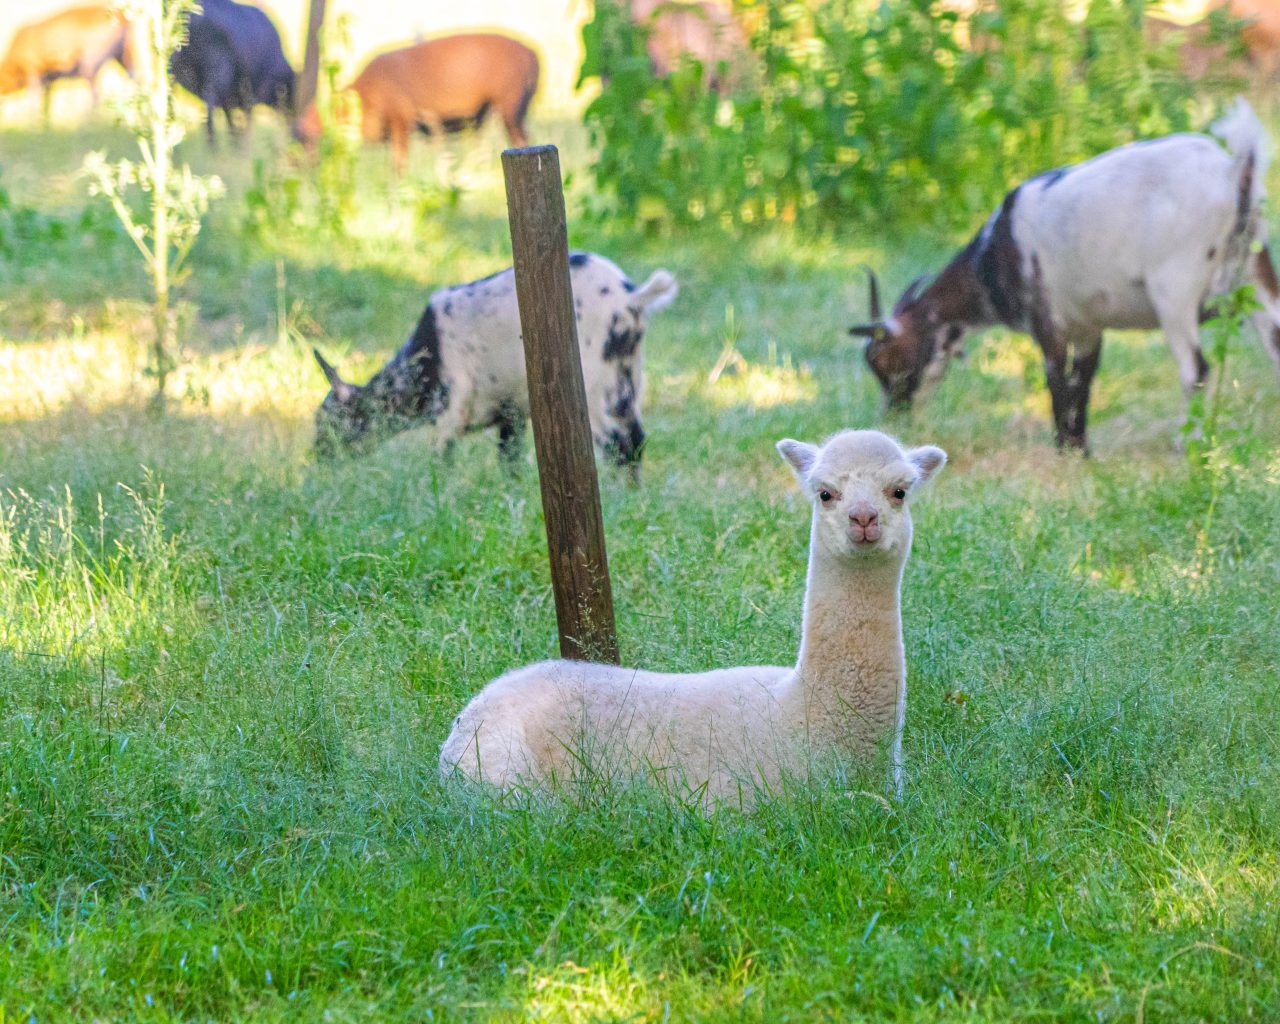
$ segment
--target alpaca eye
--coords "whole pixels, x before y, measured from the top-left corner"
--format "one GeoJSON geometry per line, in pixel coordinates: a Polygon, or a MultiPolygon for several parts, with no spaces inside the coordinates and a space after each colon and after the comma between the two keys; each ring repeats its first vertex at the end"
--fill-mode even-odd
{"type": "Polygon", "coordinates": [[[819,498],[824,505],[830,503],[832,499],[831,493],[828,490],[824,489],[819,492],[819,498]]]}
{"type": "Polygon", "coordinates": [[[892,497],[896,500],[901,501],[905,499],[906,495],[906,489],[899,487],[893,490],[892,497]]]}

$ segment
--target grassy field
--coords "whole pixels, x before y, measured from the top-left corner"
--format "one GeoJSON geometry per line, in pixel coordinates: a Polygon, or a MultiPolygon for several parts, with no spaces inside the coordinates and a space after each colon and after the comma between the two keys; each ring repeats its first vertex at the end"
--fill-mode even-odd
{"type": "MultiPolygon", "coordinates": [[[[1037,353],[1025,337],[988,334],[927,408],[886,427],[912,443],[940,443],[953,461],[919,506],[903,604],[909,672],[906,799],[893,804],[878,773],[789,794],[750,814],[703,815],[633,791],[533,807],[470,799],[437,780],[436,759],[452,715],[492,675],[554,652],[554,625],[535,472],[502,473],[493,436],[472,436],[448,468],[432,457],[430,430],[408,433],[359,460],[324,467],[310,461],[311,417],[325,390],[308,348],[316,343],[359,380],[404,340],[431,288],[488,273],[509,261],[493,131],[477,146],[415,151],[419,173],[392,190],[378,154],[361,158],[359,207],[341,237],[307,229],[247,232],[251,161],[192,142],[190,158],[231,181],[196,252],[184,296],[198,309],[166,419],[145,414],[143,279],[128,241],[101,218],[81,224],[84,184],[73,173],[87,145],[126,146],[106,128],[44,134],[13,127],[0,134],[0,186],[36,211],[0,264],[0,1020],[1143,1021],[1280,1020],[1280,735],[1276,715],[1280,623],[1280,394],[1253,337],[1233,346],[1223,394],[1226,440],[1199,471],[1172,445],[1182,414],[1173,362],[1157,335],[1110,337],[1095,395],[1093,460],[1055,454],[1037,353]]],[[[637,278],[666,265],[684,289],[648,334],[647,469],[639,489],[604,471],[603,496],[624,661],[667,670],[792,661],[797,643],[808,515],[772,442],[881,422],[875,385],[842,328],[865,310],[860,262],[873,261],[897,287],[945,257],[951,238],[640,237],[575,219],[571,242],[607,253],[637,278]],[[708,381],[727,337],[747,365],[708,381]]],[[[548,129],[565,147],[576,208],[590,158],[577,128],[548,129]]]]}

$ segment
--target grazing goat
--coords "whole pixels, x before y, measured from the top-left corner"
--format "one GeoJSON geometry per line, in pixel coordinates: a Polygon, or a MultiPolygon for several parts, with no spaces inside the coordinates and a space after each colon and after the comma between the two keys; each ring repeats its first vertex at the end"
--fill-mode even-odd
{"type": "Polygon", "coordinates": [[[701,798],[708,807],[718,801],[750,803],[758,791],[776,791],[781,782],[830,757],[868,759],[887,740],[896,789],[901,793],[906,680],[899,589],[913,536],[907,494],[942,468],[946,453],[932,446],[904,450],[892,438],[875,431],[843,431],[819,447],[787,439],[777,445],[813,507],[800,649],[795,667],[755,666],[676,675],[571,661],[547,661],[516,670],[488,684],[458,716],[441,752],[441,769],[505,789],[516,785],[573,782],[595,773],[628,777],[647,776],[672,790],[701,798]]]}
{"type": "Polygon", "coordinates": [[[114,59],[131,75],[135,69],[130,26],[118,12],[106,6],[85,6],[68,9],[36,22],[26,24],[17,30],[0,64],[0,95],[30,88],[41,88],[46,119],[48,115],[49,91],[52,83],[59,78],[79,77],[85,79],[90,87],[95,109],[98,101],[97,78],[102,68],[114,59]]]}
{"type": "MultiPolygon", "coordinates": [[[[431,297],[412,337],[363,388],[347,383],[319,353],[314,353],[332,389],[317,412],[317,453],[323,456],[427,422],[438,422],[440,446],[446,447],[465,432],[498,425],[500,450],[510,460],[518,456],[528,413],[526,368],[513,270],[509,268],[481,280],[440,290],[431,297]]],[[[590,423],[595,442],[616,462],[638,469],[644,438],[640,417],[643,382],[642,342],[650,313],[670,303],[677,295],[677,282],[666,270],[658,270],[638,289],[614,263],[594,253],[573,253],[569,261],[590,423]]]]}
{"type": "MultiPolygon", "coordinates": [[[[533,50],[516,40],[498,34],[472,33],[440,37],[373,57],[350,87],[360,99],[362,137],[366,143],[390,142],[395,171],[402,171],[407,156],[409,137],[414,130],[437,136],[480,126],[491,110],[500,117],[512,146],[527,145],[524,119],[539,82],[539,61],[533,50]]],[[[322,126],[314,104],[300,117],[297,134],[306,143],[317,140],[322,126]]]]}
{"type": "Polygon", "coordinates": [[[223,109],[229,129],[234,130],[233,110],[243,111],[247,121],[255,104],[265,104],[292,117],[296,90],[296,74],[284,55],[279,34],[267,15],[259,8],[229,0],[202,0],[200,11],[190,15],[186,42],[172,56],[170,65],[175,81],[206,104],[206,126],[209,142],[214,143],[214,109],[223,109]]]}
{"type": "Polygon", "coordinates": [[[1203,383],[1208,370],[1197,333],[1211,299],[1231,289],[1243,276],[1254,282],[1262,307],[1254,322],[1280,372],[1280,285],[1267,248],[1261,207],[1268,150],[1262,126],[1243,99],[1234,109],[1213,128],[1227,148],[1206,135],[1180,134],[1116,148],[1080,165],[1050,171],[1012,190],[977,235],[926,287],[917,278],[883,320],[874,273],[869,281],[873,323],[851,327],[851,333],[868,337],[865,356],[891,405],[906,406],[920,388],[930,389],[941,379],[951,357],[960,355],[966,333],[997,324],[1030,332],[1042,350],[1059,446],[1086,449],[1086,413],[1091,383],[1099,361],[1104,328],[1162,329],[1175,357],[1186,396],[1203,383]]]}

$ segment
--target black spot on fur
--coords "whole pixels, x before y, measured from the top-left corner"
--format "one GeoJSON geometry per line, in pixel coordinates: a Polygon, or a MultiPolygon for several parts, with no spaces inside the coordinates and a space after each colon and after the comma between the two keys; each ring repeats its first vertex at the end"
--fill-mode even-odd
{"type": "Polygon", "coordinates": [[[1197,370],[1196,382],[1198,386],[1203,386],[1209,374],[1209,365],[1201,350],[1197,348],[1194,353],[1196,358],[1197,370]]]}
{"type": "Polygon", "coordinates": [[[1264,246],[1253,257],[1255,275],[1264,292],[1273,299],[1280,295],[1280,279],[1277,275],[1268,247],[1264,246]]]}
{"type": "Polygon", "coordinates": [[[1237,202],[1237,220],[1234,233],[1242,236],[1247,230],[1252,210],[1252,186],[1255,170],[1255,161],[1252,151],[1248,157],[1239,184],[1237,202]]]}
{"type": "Polygon", "coordinates": [[[1026,323],[1027,309],[1025,287],[1021,266],[1021,254],[1013,235],[1012,224],[1020,187],[1007,195],[990,228],[975,240],[974,271],[990,304],[1002,323],[1016,328],[1026,323]]]}
{"type": "Polygon", "coordinates": [[[623,364],[618,370],[617,386],[610,395],[609,415],[619,422],[620,426],[610,430],[604,448],[606,456],[617,465],[634,465],[640,462],[645,442],[645,435],[635,408],[636,390],[631,367],[623,364]]]}
{"type": "Polygon", "coordinates": [[[608,286],[603,286],[600,290],[600,295],[603,296],[610,294],[610,290],[608,286]]]}
{"type": "Polygon", "coordinates": [[[382,370],[371,379],[368,386],[380,399],[386,413],[413,421],[425,419],[433,421],[447,405],[448,395],[442,380],[442,364],[435,306],[428,303],[411,337],[382,370]]]}
{"type": "Polygon", "coordinates": [[[568,261],[571,268],[579,268],[583,266],[588,262],[590,258],[589,254],[581,252],[574,252],[569,255],[568,261]]]}
{"type": "Polygon", "coordinates": [[[1209,248],[1207,255],[1207,260],[1211,261],[1215,258],[1217,250],[1215,246],[1209,248]]]}
{"type": "Polygon", "coordinates": [[[517,464],[521,456],[526,417],[523,411],[512,401],[504,401],[496,411],[495,420],[499,430],[499,452],[503,462],[509,466],[517,464]]]}
{"type": "Polygon", "coordinates": [[[609,361],[627,358],[634,353],[643,339],[643,331],[626,323],[616,312],[611,319],[602,354],[605,361],[609,361]]]}
{"type": "Polygon", "coordinates": [[[621,366],[618,373],[618,384],[609,409],[610,415],[617,419],[624,420],[634,416],[635,386],[631,368],[627,366],[621,366]]]}
{"type": "Polygon", "coordinates": [[[1040,175],[1031,180],[1041,184],[1046,191],[1057,183],[1070,172],[1070,168],[1056,168],[1040,175]]]}

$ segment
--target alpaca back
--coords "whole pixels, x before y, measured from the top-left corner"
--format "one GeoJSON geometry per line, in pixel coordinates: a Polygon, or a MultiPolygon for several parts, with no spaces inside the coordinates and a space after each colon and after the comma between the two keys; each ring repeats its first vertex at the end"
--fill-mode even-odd
{"type": "Polygon", "coordinates": [[[552,661],[532,665],[504,675],[485,688],[459,715],[441,753],[441,770],[501,786],[552,778],[565,783],[590,779],[626,780],[644,775],[680,789],[751,787],[761,781],[776,781],[780,751],[794,746],[786,684],[794,673],[789,667],[756,666],[686,674],[661,673],[570,661],[552,661]]]}

